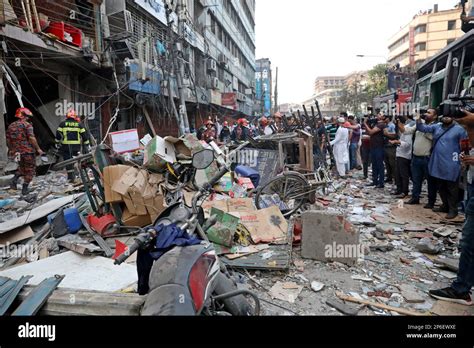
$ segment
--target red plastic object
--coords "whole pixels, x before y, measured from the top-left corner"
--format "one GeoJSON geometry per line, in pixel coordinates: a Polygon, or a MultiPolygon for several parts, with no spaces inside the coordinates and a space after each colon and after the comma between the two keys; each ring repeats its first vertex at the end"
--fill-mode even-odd
{"type": "Polygon", "coordinates": [[[82,48],[82,31],[66,23],[62,22],[54,22],[52,21],[49,26],[45,30],[45,32],[57,36],[59,40],[65,43],[73,45],[82,48]],[[66,33],[70,34],[72,38],[72,42],[67,40],[66,39],[66,33]]]}
{"type": "Polygon", "coordinates": [[[301,242],[302,236],[302,223],[299,221],[295,221],[294,225],[293,234],[293,244],[298,244],[301,242]]]}
{"type": "Polygon", "coordinates": [[[123,243],[118,240],[115,240],[115,253],[113,257],[111,258],[114,260],[124,253],[128,250],[128,246],[127,245],[123,243]]]}
{"type": "Polygon", "coordinates": [[[108,227],[111,225],[116,223],[116,221],[115,217],[111,214],[105,215],[101,217],[98,217],[92,214],[91,214],[87,217],[87,221],[91,228],[98,233],[102,235],[106,232],[108,227]]]}

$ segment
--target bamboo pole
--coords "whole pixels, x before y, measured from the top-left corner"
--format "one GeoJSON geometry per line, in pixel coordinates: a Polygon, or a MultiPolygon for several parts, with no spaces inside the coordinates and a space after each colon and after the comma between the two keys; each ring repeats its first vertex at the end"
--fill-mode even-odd
{"type": "Polygon", "coordinates": [[[26,9],[28,17],[29,23],[30,28],[31,32],[34,32],[33,24],[32,19],[31,9],[30,4],[30,0],[26,0],[26,9]]]}
{"type": "Polygon", "coordinates": [[[41,32],[41,28],[40,21],[38,14],[36,5],[35,0],[31,0],[31,4],[33,11],[33,12],[35,19],[37,31],[38,33],[41,32]]]}
{"type": "Polygon", "coordinates": [[[409,316],[426,316],[427,314],[422,313],[408,310],[406,309],[398,308],[375,302],[366,300],[357,299],[357,298],[345,295],[343,294],[344,293],[336,292],[336,296],[342,300],[351,302],[356,303],[367,305],[385,310],[396,312],[402,314],[409,316]]]}
{"type": "Polygon", "coordinates": [[[24,0],[22,0],[21,3],[22,8],[25,19],[26,24],[29,30],[31,29],[31,24],[30,24],[26,9],[24,0]]]}

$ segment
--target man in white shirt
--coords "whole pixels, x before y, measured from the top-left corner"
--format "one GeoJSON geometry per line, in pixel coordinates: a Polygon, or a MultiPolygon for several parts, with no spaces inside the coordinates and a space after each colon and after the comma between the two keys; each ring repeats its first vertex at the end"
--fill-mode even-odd
{"type": "Polygon", "coordinates": [[[346,174],[346,164],[349,163],[349,151],[348,147],[349,139],[349,130],[343,126],[345,122],[345,119],[341,117],[338,120],[339,127],[336,133],[335,139],[330,143],[333,147],[333,151],[336,163],[337,170],[341,178],[344,178],[346,174]]]}

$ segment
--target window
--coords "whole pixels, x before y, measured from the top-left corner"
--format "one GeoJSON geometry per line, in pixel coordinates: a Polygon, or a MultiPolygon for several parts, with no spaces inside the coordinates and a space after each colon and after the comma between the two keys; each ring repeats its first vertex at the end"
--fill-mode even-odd
{"type": "Polygon", "coordinates": [[[416,52],[425,51],[426,49],[426,43],[424,42],[422,43],[420,43],[415,46],[415,50],[416,52]]]}
{"type": "Polygon", "coordinates": [[[456,28],[456,20],[450,20],[452,21],[448,21],[448,30],[455,30],[456,28]]]}
{"type": "Polygon", "coordinates": [[[422,33],[425,33],[427,28],[426,24],[424,24],[417,26],[415,29],[415,35],[422,33]]]}

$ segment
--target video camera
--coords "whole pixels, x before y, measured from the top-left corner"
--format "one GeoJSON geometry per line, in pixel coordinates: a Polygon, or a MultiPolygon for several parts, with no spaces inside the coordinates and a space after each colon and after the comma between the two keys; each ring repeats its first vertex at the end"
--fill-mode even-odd
{"type": "Polygon", "coordinates": [[[455,119],[462,118],[466,116],[463,110],[470,112],[474,112],[474,95],[468,95],[462,97],[458,95],[449,95],[447,100],[443,102],[440,106],[439,114],[446,117],[450,117],[455,119]]]}

